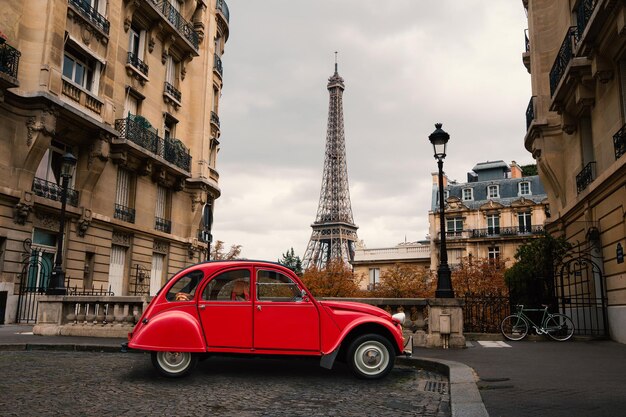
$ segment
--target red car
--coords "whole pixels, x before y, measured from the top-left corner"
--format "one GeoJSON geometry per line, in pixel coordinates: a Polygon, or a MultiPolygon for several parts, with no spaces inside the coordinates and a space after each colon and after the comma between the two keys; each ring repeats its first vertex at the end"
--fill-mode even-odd
{"type": "Polygon", "coordinates": [[[371,379],[384,377],[393,368],[396,355],[403,352],[402,324],[404,313],[392,316],[380,308],[356,302],[318,301],[312,297],[297,275],[284,266],[275,263],[254,261],[210,261],[191,266],[181,271],[168,281],[151,302],[128,338],[128,348],[152,352],[152,364],[166,377],[178,377],[188,374],[194,367],[200,357],[221,353],[257,355],[303,355],[320,357],[320,366],[331,369],[336,358],[346,360],[353,372],[359,377],[371,379]]]}

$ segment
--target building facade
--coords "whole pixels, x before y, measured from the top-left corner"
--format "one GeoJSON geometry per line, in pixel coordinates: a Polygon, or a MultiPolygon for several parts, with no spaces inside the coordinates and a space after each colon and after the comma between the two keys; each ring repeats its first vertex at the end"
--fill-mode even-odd
{"type": "Polygon", "coordinates": [[[374,248],[370,249],[363,247],[357,247],[352,265],[354,274],[366,278],[360,282],[361,289],[374,290],[381,281],[381,276],[384,276],[385,271],[397,264],[408,264],[422,268],[428,273],[430,265],[430,245],[426,242],[405,242],[392,247],[382,248],[374,248]]]}
{"type": "MultiPolygon", "coordinates": [[[[541,235],[546,216],[547,197],[538,176],[523,176],[521,168],[513,161],[510,166],[502,161],[478,163],[468,175],[468,182],[464,183],[451,182],[444,176],[446,242],[448,254],[448,262],[451,267],[460,264],[462,258],[471,256],[483,258],[502,259],[508,267],[513,263],[515,253],[518,247],[529,239],[541,235]]],[[[439,263],[440,225],[438,174],[434,172],[433,179],[431,209],[429,213],[431,256],[431,270],[437,270],[439,263]]]]}
{"type": "MultiPolygon", "coordinates": [[[[623,260],[623,252],[626,242],[626,39],[626,5],[623,1],[603,0],[524,0],[523,5],[528,13],[528,32],[523,61],[531,76],[532,96],[526,113],[527,129],[524,140],[525,146],[535,159],[548,195],[551,217],[545,228],[553,235],[563,236],[576,247],[587,253],[591,271],[577,271],[576,276],[563,273],[558,277],[566,287],[563,292],[570,299],[577,297],[574,287],[589,293],[595,309],[603,311],[595,326],[604,328],[614,340],[626,343],[626,264],[623,260]]],[[[573,307],[569,310],[572,315],[584,314],[584,310],[573,307]]]]}
{"type": "Polygon", "coordinates": [[[205,259],[206,245],[201,238],[207,236],[202,214],[220,194],[216,161],[220,138],[219,109],[223,73],[221,57],[229,34],[229,10],[224,0],[40,0],[36,1],[4,0],[0,24],[3,39],[0,51],[0,286],[4,322],[19,321],[21,297],[46,290],[59,239],[63,239],[63,267],[70,287],[82,291],[102,288],[117,295],[154,294],[171,274],[190,263],[205,259]],[[60,233],[62,186],[60,173],[62,156],[70,152],[77,160],[76,170],[69,183],[64,232],[60,233]]]}

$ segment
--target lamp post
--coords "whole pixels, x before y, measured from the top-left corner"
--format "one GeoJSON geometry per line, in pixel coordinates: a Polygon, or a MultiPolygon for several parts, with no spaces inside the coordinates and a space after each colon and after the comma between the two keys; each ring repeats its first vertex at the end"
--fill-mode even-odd
{"type": "Polygon", "coordinates": [[[65,227],[65,216],[69,181],[74,174],[77,160],[72,154],[68,152],[62,156],[61,175],[62,180],[61,207],[59,226],[59,232],[57,240],[57,251],[55,261],[55,265],[52,271],[47,293],[51,295],[63,295],[66,293],[65,282],[65,273],[62,268],[63,256],[63,246],[65,227]]]}
{"type": "Polygon", "coordinates": [[[212,199],[209,198],[203,209],[203,227],[202,234],[207,245],[206,261],[210,260],[210,249],[212,241],[212,236],[211,232],[213,219],[212,199]]]}
{"type": "Polygon", "coordinates": [[[442,123],[435,123],[436,130],[428,137],[433,147],[435,160],[437,158],[438,170],[439,196],[439,207],[440,231],[441,235],[440,242],[440,261],[437,272],[437,286],[435,294],[436,298],[454,298],[454,292],[452,288],[451,277],[451,272],[448,264],[446,243],[445,224],[444,185],[443,187],[443,160],[446,156],[446,151],[447,143],[450,137],[448,133],[442,130],[442,123]]]}

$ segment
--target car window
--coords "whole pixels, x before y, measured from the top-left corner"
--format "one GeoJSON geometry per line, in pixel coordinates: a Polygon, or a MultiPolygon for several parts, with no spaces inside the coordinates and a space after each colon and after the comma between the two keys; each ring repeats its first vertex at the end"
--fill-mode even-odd
{"type": "Polygon", "coordinates": [[[222,273],[211,279],[203,292],[202,299],[209,301],[250,301],[250,270],[235,270],[222,273]]]}
{"type": "Polygon", "coordinates": [[[257,280],[256,284],[257,288],[257,300],[262,301],[278,301],[282,302],[289,301],[302,301],[301,292],[297,284],[289,277],[281,273],[273,271],[261,270],[257,272],[257,280]]]}
{"type": "Polygon", "coordinates": [[[194,298],[195,292],[199,283],[203,280],[204,274],[202,270],[195,270],[179,278],[169,290],[165,298],[169,301],[188,301],[194,298]]]}

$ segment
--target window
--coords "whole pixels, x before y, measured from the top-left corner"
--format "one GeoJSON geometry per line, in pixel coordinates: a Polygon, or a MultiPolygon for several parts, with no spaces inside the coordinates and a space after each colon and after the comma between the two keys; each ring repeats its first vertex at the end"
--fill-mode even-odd
{"type": "Polygon", "coordinates": [[[177,88],[177,71],[178,63],[174,61],[173,57],[169,54],[166,59],[166,82],[177,88]]]}
{"type": "Polygon", "coordinates": [[[131,115],[140,115],[140,106],[142,99],[133,94],[129,89],[126,95],[124,106],[124,110],[123,117],[125,118],[131,115]]]}
{"type": "Polygon", "coordinates": [[[166,296],[167,301],[188,301],[193,299],[197,288],[204,276],[203,270],[196,270],[186,274],[182,277],[178,279],[176,283],[171,287],[166,296]]]}
{"type": "Polygon", "coordinates": [[[155,211],[155,229],[160,230],[167,233],[171,232],[170,209],[170,190],[160,185],[157,185],[157,191],[155,211]]]}
{"type": "Polygon", "coordinates": [[[473,200],[473,189],[471,188],[467,188],[462,190],[462,200],[464,201],[473,200]]]}
{"type": "Polygon", "coordinates": [[[123,287],[125,264],[126,247],[118,245],[112,245],[109,266],[109,286],[114,295],[119,296],[123,295],[123,287]]]}
{"type": "MultiPolygon", "coordinates": [[[[40,162],[35,175],[36,178],[61,186],[61,173],[62,157],[65,153],[70,152],[76,155],[71,147],[53,139],[51,142],[50,148],[46,150],[40,162]]],[[[68,187],[73,188],[75,178],[75,174],[70,180],[68,187]]]]}
{"type": "Polygon", "coordinates": [[[500,217],[499,219],[499,214],[491,214],[487,216],[488,235],[496,235],[500,233],[500,227],[499,223],[500,217]]]}
{"type": "Polygon", "coordinates": [[[499,260],[500,256],[500,250],[498,246],[494,246],[496,247],[489,247],[488,250],[488,258],[491,260],[499,260]]]}
{"type": "Polygon", "coordinates": [[[139,29],[134,25],[132,25],[129,31],[129,53],[131,53],[135,59],[143,60],[144,56],[145,31],[139,29]]]}
{"type": "Polygon", "coordinates": [[[519,232],[522,233],[530,233],[532,225],[531,224],[531,213],[529,212],[519,212],[518,215],[519,232]]]}
{"type": "Polygon", "coordinates": [[[297,284],[288,277],[278,272],[261,270],[257,274],[257,299],[260,301],[287,302],[302,301],[302,294],[297,284]]]}
{"type": "Polygon", "coordinates": [[[26,291],[31,292],[47,288],[54,263],[55,254],[57,245],[57,234],[44,230],[35,228],[33,231],[32,244],[32,250],[30,255],[27,279],[27,286],[26,291]]]}
{"type": "Polygon", "coordinates": [[[370,268],[369,271],[369,282],[368,289],[373,291],[380,282],[380,269],[378,268],[370,268]]]}
{"type": "Polygon", "coordinates": [[[152,296],[156,295],[159,289],[162,287],[163,271],[165,255],[158,253],[153,253],[151,269],[149,294],[152,296]]]}
{"type": "Polygon", "coordinates": [[[522,196],[525,195],[531,195],[531,191],[530,182],[520,182],[518,186],[518,195],[522,196]]]}
{"type": "Polygon", "coordinates": [[[463,229],[463,217],[456,217],[454,218],[446,218],[446,236],[461,236],[463,229]]]}
{"type": "Polygon", "coordinates": [[[202,299],[210,301],[250,301],[250,270],[235,270],[222,273],[211,280],[203,292],[202,299]]]}
{"type": "Polygon", "coordinates": [[[131,208],[132,202],[131,198],[132,196],[133,177],[130,171],[122,168],[118,168],[115,202],[115,210],[114,217],[134,224],[135,218],[135,210],[131,208]]]}
{"type": "Polygon", "coordinates": [[[489,185],[487,191],[488,198],[499,198],[499,186],[497,185],[489,185]]]}

